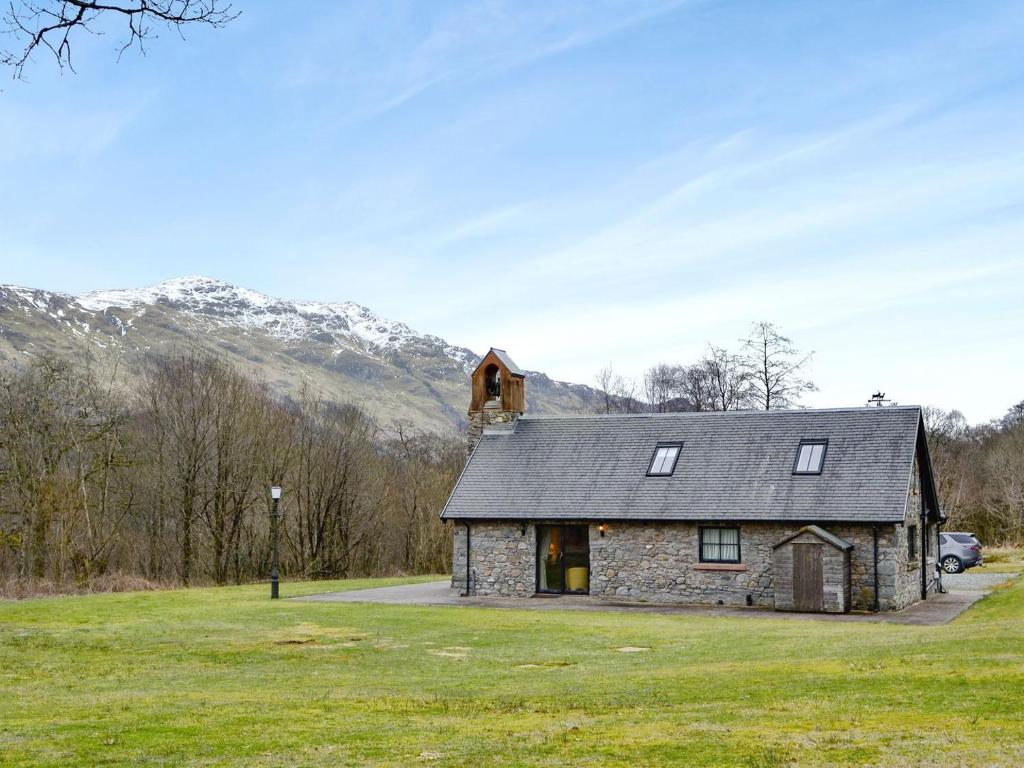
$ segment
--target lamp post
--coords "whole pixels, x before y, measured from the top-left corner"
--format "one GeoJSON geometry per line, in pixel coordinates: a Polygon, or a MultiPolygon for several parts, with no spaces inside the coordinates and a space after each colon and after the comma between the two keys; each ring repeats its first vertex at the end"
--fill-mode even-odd
{"type": "Polygon", "coordinates": [[[272,538],[271,587],[271,599],[279,599],[279,592],[278,556],[279,542],[279,525],[280,515],[279,506],[282,490],[280,486],[274,485],[271,489],[271,494],[273,501],[273,510],[271,516],[272,538]]]}

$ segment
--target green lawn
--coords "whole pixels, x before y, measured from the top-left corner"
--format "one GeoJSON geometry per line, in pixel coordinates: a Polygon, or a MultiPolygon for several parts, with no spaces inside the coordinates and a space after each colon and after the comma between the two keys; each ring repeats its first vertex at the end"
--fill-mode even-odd
{"type": "MultiPolygon", "coordinates": [[[[406,765],[458,766],[505,765],[741,765],[1024,766],[1024,583],[998,590],[949,626],[922,627],[809,621],[311,603],[267,600],[265,585],[0,602],[0,766],[52,765],[267,766],[406,765]],[[650,649],[631,653],[615,650],[627,646],[650,649]]],[[[282,585],[287,595],[396,582],[374,581],[282,585]]]]}

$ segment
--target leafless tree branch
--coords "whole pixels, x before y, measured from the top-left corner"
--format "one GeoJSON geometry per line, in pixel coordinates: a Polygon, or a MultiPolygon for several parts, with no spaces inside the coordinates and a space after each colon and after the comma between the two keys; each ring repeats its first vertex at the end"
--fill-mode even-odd
{"type": "Polygon", "coordinates": [[[65,67],[75,72],[72,57],[72,36],[79,31],[102,34],[92,25],[100,19],[121,17],[127,22],[127,37],[119,47],[118,60],[129,49],[135,48],[144,55],[146,41],[156,37],[155,28],[161,26],[181,32],[186,25],[205,25],[217,28],[222,27],[239,16],[230,3],[220,0],[59,0],[9,0],[6,9],[0,17],[0,31],[16,41],[15,50],[0,51],[0,63],[11,68],[16,79],[23,79],[27,65],[33,60],[33,54],[39,50],[49,51],[62,71],[65,67]]]}

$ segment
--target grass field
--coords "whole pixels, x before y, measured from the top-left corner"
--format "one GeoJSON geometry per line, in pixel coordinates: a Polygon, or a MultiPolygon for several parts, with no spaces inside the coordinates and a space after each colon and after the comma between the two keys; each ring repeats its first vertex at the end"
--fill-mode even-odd
{"type": "MultiPolygon", "coordinates": [[[[989,596],[949,626],[925,627],[768,619],[520,611],[268,601],[265,585],[0,602],[0,765],[292,766],[395,765],[467,766],[502,765],[580,766],[737,765],[1024,766],[1024,585],[1020,581],[989,596]]],[[[285,595],[372,586],[396,581],[284,584],[285,595]]]]}

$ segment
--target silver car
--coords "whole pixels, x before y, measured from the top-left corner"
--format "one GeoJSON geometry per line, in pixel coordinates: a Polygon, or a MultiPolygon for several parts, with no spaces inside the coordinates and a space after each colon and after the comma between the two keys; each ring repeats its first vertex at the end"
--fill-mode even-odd
{"type": "Polygon", "coordinates": [[[980,542],[973,533],[965,532],[941,532],[940,537],[940,555],[939,564],[946,573],[953,574],[960,573],[969,568],[983,564],[982,548],[980,542]]]}

